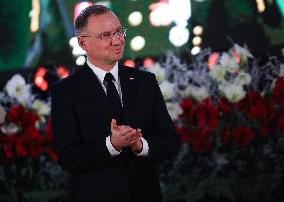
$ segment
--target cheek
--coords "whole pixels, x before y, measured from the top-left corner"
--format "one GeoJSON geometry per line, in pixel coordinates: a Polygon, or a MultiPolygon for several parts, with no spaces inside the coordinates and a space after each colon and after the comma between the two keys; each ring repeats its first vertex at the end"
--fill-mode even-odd
{"type": "Polygon", "coordinates": [[[125,39],[122,39],[121,42],[121,43],[124,47],[125,43],[125,39]]]}
{"type": "Polygon", "coordinates": [[[96,53],[101,53],[106,51],[108,47],[104,45],[100,44],[89,43],[87,48],[89,52],[96,53]]]}

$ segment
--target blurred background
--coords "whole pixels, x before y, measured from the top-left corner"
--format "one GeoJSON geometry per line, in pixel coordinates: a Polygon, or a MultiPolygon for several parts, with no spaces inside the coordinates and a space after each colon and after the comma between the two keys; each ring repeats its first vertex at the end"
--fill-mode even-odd
{"type": "Polygon", "coordinates": [[[251,52],[256,56],[264,57],[275,55],[281,58],[284,54],[284,0],[175,0],[136,0],[102,1],[52,0],[0,0],[0,25],[1,29],[0,40],[0,86],[2,87],[15,72],[26,74],[34,73],[40,67],[51,69],[64,76],[84,63],[85,59],[84,53],[78,46],[77,41],[74,37],[73,23],[76,16],[83,8],[94,3],[108,6],[116,13],[121,20],[122,25],[127,29],[126,48],[123,62],[130,66],[139,65],[147,66],[156,60],[160,60],[169,50],[181,55],[198,54],[200,50],[209,47],[214,50],[219,51],[226,50],[234,43],[248,46],[251,52]]]}
{"type": "Polygon", "coordinates": [[[85,53],[78,45],[73,28],[74,20],[81,10],[92,4],[101,4],[107,6],[117,14],[127,31],[124,56],[121,62],[131,67],[150,67],[145,69],[155,73],[183,146],[177,158],[161,166],[160,182],[165,202],[203,202],[207,201],[230,202],[283,202],[284,170],[284,0],[129,0],[95,1],[63,0],[0,0],[0,188],[0,201],[65,202],[68,182],[68,173],[62,171],[57,162],[58,158],[54,149],[50,118],[50,102],[48,91],[52,83],[69,75],[85,63],[86,59],[85,53]]]}

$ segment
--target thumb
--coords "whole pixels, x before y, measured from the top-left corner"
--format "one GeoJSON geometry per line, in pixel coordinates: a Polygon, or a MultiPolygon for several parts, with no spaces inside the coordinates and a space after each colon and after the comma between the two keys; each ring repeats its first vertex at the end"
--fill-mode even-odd
{"type": "Polygon", "coordinates": [[[117,128],[117,123],[115,119],[112,119],[111,124],[111,130],[113,130],[117,128]]]}

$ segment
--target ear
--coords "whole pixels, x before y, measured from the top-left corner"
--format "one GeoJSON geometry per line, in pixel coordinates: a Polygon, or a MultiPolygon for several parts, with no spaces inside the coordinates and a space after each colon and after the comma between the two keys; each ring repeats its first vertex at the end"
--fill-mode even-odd
{"type": "Polygon", "coordinates": [[[84,50],[85,50],[86,46],[86,42],[84,37],[77,37],[79,46],[84,50]]]}

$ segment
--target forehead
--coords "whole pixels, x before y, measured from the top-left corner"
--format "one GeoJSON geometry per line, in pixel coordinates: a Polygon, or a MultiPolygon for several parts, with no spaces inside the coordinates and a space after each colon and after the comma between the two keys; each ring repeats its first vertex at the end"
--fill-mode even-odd
{"type": "Polygon", "coordinates": [[[93,15],[88,18],[87,29],[89,32],[93,32],[98,33],[112,31],[122,26],[117,16],[111,12],[108,12],[100,15],[93,15]]]}

